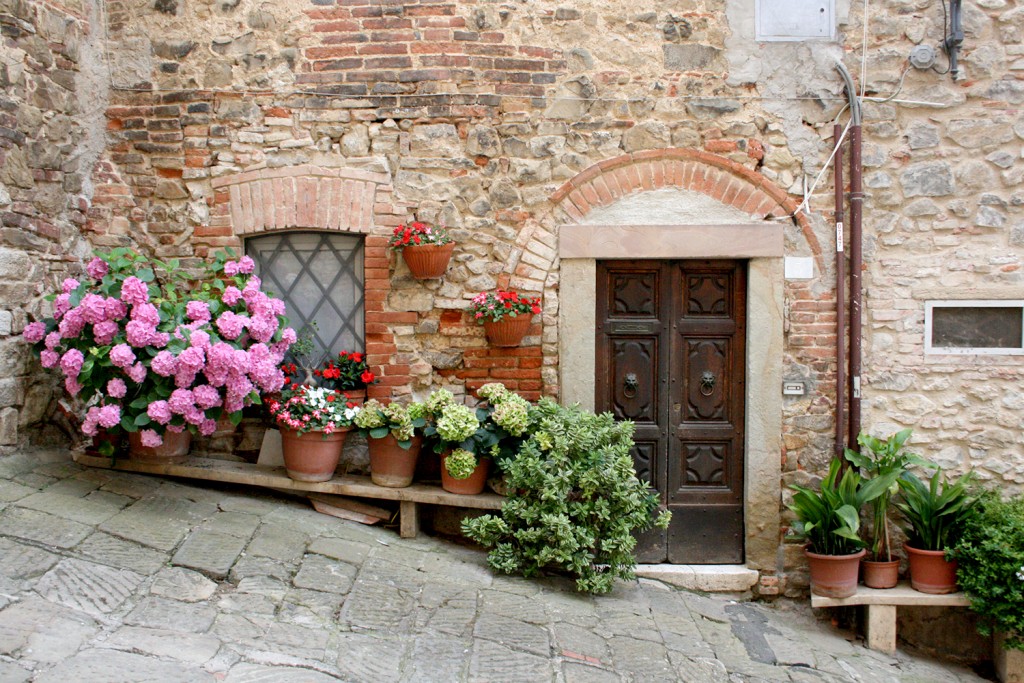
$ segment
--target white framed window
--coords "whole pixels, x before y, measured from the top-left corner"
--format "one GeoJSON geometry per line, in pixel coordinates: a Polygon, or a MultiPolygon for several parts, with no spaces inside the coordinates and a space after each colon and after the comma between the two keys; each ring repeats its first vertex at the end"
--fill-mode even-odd
{"type": "Polygon", "coordinates": [[[925,354],[961,354],[1024,355],[1024,300],[946,300],[925,302],[925,354]]]}
{"type": "Polygon", "coordinates": [[[835,0],[755,0],[756,41],[787,41],[830,40],[835,37],[836,15],[835,0]]]}
{"type": "Polygon", "coordinates": [[[266,291],[271,291],[285,302],[290,326],[298,331],[309,323],[316,322],[313,340],[322,358],[336,355],[340,350],[363,351],[365,346],[364,245],[363,235],[323,232],[287,232],[250,238],[245,240],[245,252],[256,261],[256,272],[262,280],[266,291]]]}

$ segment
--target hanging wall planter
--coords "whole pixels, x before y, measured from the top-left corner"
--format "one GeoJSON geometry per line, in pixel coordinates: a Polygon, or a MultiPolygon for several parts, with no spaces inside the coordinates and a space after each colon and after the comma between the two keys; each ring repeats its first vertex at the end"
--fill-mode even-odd
{"type": "Polygon", "coordinates": [[[483,325],[488,339],[491,345],[501,347],[517,347],[529,330],[533,315],[541,312],[540,298],[521,297],[517,291],[499,290],[481,293],[473,298],[469,312],[477,322],[483,325]]]}
{"type": "Polygon", "coordinates": [[[529,330],[531,323],[530,316],[522,315],[514,318],[506,317],[496,321],[484,321],[484,327],[487,338],[490,344],[497,347],[514,347],[519,345],[529,330]]]}
{"type": "Polygon", "coordinates": [[[437,245],[407,246],[402,249],[402,256],[413,277],[419,279],[441,278],[446,272],[455,244],[450,242],[449,244],[437,245]]]}
{"type": "Polygon", "coordinates": [[[433,226],[420,222],[412,222],[408,226],[403,224],[396,227],[389,241],[389,246],[392,250],[400,251],[413,277],[419,279],[441,278],[447,269],[455,244],[444,227],[433,226]]]}

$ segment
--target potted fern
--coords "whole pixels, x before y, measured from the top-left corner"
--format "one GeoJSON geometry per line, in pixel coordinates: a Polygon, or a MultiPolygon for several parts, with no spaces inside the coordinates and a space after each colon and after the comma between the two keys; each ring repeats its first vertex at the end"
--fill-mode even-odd
{"type": "MultiPolygon", "coordinates": [[[[872,516],[872,529],[869,555],[861,561],[865,586],[873,588],[892,588],[898,583],[899,559],[893,557],[889,527],[889,511],[892,497],[900,489],[895,481],[871,502],[872,516]]],[[[929,462],[914,454],[905,451],[903,447],[913,433],[909,427],[882,440],[865,433],[859,435],[860,452],[849,449],[845,451],[845,458],[872,479],[893,473],[898,477],[903,475],[911,465],[930,466],[929,462]]]]}
{"type": "Polygon", "coordinates": [[[795,492],[789,509],[796,515],[795,532],[809,541],[805,551],[810,567],[811,592],[824,597],[842,598],[852,596],[856,589],[860,559],[866,554],[865,543],[858,535],[861,509],[868,503],[876,499],[896,481],[898,474],[888,473],[866,481],[851,467],[841,473],[841,462],[835,458],[830,464],[828,473],[822,481],[818,491],[797,485],[790,485],[795,492]]]}
{"type": "Polygon", "coordinates": [[[947,550],[957,542],[963,524],[978,497],[969,487],[974,473],[968,472],[954,482],[947,481],[940,467],[926,483],[911,472],[907,472],[898,480],[902,499],[895,504],[910,524],[907,530],[909,540],[904,546],[909,559],[912,589],[932,594],[950,593],[956,591],[956,560],[946,560],[947,550]]]}

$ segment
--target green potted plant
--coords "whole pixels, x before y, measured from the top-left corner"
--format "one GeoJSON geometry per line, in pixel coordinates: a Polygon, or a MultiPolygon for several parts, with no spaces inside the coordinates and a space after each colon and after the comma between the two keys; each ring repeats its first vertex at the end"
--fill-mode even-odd
{"type": "Polygon", "coordinates": [[[423,434],[433,442],[435,451],[442,456],[441,476],[442,488],[452,493],[475,494],[482,492],[486,482],[490,459],[486,457],[478,457],[477,453],[490,455],[489,451],[477,451],[478,446],[473,439],[481,426],[474,410],[457,402],[449,391],[441,389],[433,392],[425,402],[424,416],[426,421],[423,434]],[[469,468],[471,458],[473,467],[469,468]]]}
{"type": "Polygon", "coordinates": [[[833,459],[818,491],[797,485],[790,486],[795,492],[789,508],[797,517],[794,527],[796,533],[807,539],[808,545],[805,551],[810,567],[811,591],[817,595],[836,598],[850,597],[856,590],[859,562],[866,553],[864,549],[865,543],[858,534],[861,509],[868,503],[876,499],[896,481],[898,474],[890,473],[865,481],[853,468],[847,468],[841,475],[841,460],[833,459]]]}
{"type": "MultiPolygon", "coordinates": [[[[872,529],[869,555],[861,561],[865,586],[875,588],[892,588],[898,583],[899,558],[893,559],[889,529],[888,517],[892,496],[900,489],[895,481],[871,502],[872,516],[872,529]]],[[[903,447],[913,432],[908,428],[894,434],[883,440],[862,432],[858,437],[861,452],[846,449],[845,458],[872,478],[894,473],[898,478],[912,465],[930,466],[929,462],[914,454],[905,451],[903,447]]]]}
{"type": "Polygon", "coordinates": [[[404,404],[395,402],[385,405],[375,399],[370,399],[363,404],[362,409],[354,418],[354,424],[366,437],[368,442],[371,476],[372,483],[385,487],[398,488],[411,486],[423,437],[415,432],[425,426],[425,406],[421,403],[404,404]]]}
{"type": "Polygon", "coordinates": [[[970,601],[972,610],[983,617],[977,627],[984,636],[996,632],[995,658],[1000,680],[1010,680],[1005,674],[1008,659],[1016,659],[1024,663],[1024,494],[1003,501],[994,491],[983,494],[964,520],[959,540],[954,545],[950,553],[957,562],[957,581],[970,601]]]}
{"type": "Polygon", "coordinates": [[[447,229],[442,226],[433,226],[419,221],[397,226],[389,240],[389,246],[392,250],[401,252],[403,258],[414,278],[420,279],[441,278],[447,269],[455,244],[447,229]]]}
{"type": "Polygon", "coordinates": [[[908,540],[904,547],[908,555],[912,588],[924,593],[939,594],[954,592],[956,588],[956,561],[946,559],[947,549],[957,542],[964,521],[978,497],[969,487],[974,473],[968,472],[952,483],[945,479],[942,469],[938,467],[927,484],[912,472],[907,472],[899,479],[900,499],[895,505],[909,522],[907,530],[908,540]]]}
{"type": "Polygon", "coordinates": [[[474,296],[469,310],[474,319],[484,326],[486,335],[491,345],[502,347],[517,347],[529,330],[533,315],[541,312],[540,298],[524,297],[514,290],[508,291],[499,289],[492,292],[484,292],[474,296]]]}

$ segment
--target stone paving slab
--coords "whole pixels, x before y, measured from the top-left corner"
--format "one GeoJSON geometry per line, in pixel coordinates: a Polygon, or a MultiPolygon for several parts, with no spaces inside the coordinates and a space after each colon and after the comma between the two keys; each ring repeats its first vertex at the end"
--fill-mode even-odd
{"type": "Polygon", "coordinates": [[[820,621],[804,602],[746,603],[691,593],[651,580],[619,585],[608,596],[579,595],[564,578],[523,579],[491,573],[483,552],[431,538],[399,539],[395,530],[364,526],[315,513],[303,501],[216,485],[194,486],[117,472],[81,470],[60,453],[44,452],[0,458],[0,683],[108,683],[222,681],[227,683],[456,682],[647,683],[661,681],[720,683],[917,683],[982,681],[969,670],[902,651],[890,656],[869,650],[853,635],[820,621]]]}

